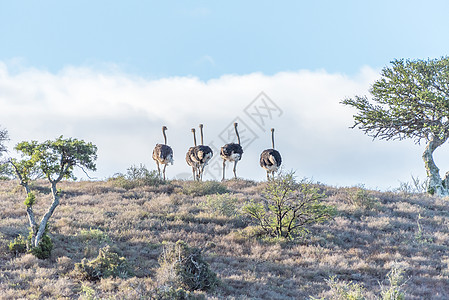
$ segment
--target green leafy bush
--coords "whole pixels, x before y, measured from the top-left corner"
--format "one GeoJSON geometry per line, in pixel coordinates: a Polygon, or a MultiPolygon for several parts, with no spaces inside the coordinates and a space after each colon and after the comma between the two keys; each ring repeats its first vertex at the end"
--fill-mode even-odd
{"type": "Polygon", "coordinates": [[[94,229],[90,228],[89,230],[83,228],[80,232],[80,236],[83,241],[87,243],[92,240],[96,241],[100,243],[106,243],[110,242],[110,239],[108,235],[101,230],[99,229],[94,229]]]}
{"type": "Polygon", "coordinates": [[[8,246],[9,251],[15,255],[22,254],[20,253],[25,253],[27,250],[27,246],[25,237],[21,235],[20,235],[13,240],[15,241],[10,242],[8,246]]]}
{"type": "Polygon", "coordinates": [[[179,288],[170,287],[166,288],[158,288],[152,291],[152,293],[149,299],[168,300],[201,300],[205,299],[205,295],[196,295],[182,288],[179,288]]]}
{"type": "Polygon", "coordinates": [[[207,196],[204,206],[213,213],[216,213],[228,217],[234,217],[237,213],[237,198],[232,196],[228,193],[222,194],[211,195],[207,196]]]}
{"type": "Polygon", "coordinates": [[[33,192],[29,192],[27,196],[25,201],[24,202],[25,206],[29,207],[28,208],[33,206],[36,200],[35,194],[33,192]]]}
{"type": "Polygon", "coordinates": [[[228,192],[227,188],[225,186],[218,182],[214,181],[207,181],[201,182],[203,181],[188,181],[190,182],[185,182],[183,185],[182,192],[183,194],[196,197],[199,196],[218,194],[223,194],[228,192]]]}
{"type": "MultiPolygon", "coordinates": [[[[46,230],[43,235],[37,247],[33,247],[29,250],[33,255],[40,259],[46,259],[50,257],[51,256],[51,252],[53,248],[53,243],[48,235],[46,230]]],[[[30,230],[29,241],[31,241],[32,236],[32,232],[30,230]]]]}
{"type": "Polygon", "coordinates": [[[306,226],[310,224],[323,222],[329,219],[335,215],[335,209],[327,205],[323,202],[325,195],[319,192],[317,188],[305,180],[297,183],[294,178],[294,172],[286,174],[281,174],[277,177],[268,183],[263,193],[264,201],[258,201],[252,200],[246,203],[243,208],[244,213],[256,221],[257,225],[261,227],[269,236],[280,238],[291,238],[295,235],[307,232],[306,226]]]}
{"type": "Polygon", "coordinates": [[[126,278],[132,275],[132,270],[124,257],[120,257],[117,253],[113,251],[109,245],[107,245],[99,250],[99,254],[98,257],[88,262],[85,258],[79,263],[75,264],[75,270],[83,277],[89,280],[99,280],[102,278],[113,277],[126,278]]]}
{"type": "MultiPolygon", "coordinates": [[[[326,282],[330,289],[331,298],[318,298],[310,297],[311,300],[324,300],[328,299],[337,300],[360,300],[369,299],[365,296],[367,292],[362,283],[347,282],[343,282],[337,279],[336,276],[331,276],[326,282]]],[[[401,267],[395,264],[391,269],[387,275],[388,286],[383,286],[381,283],[381,292],[379,297],[375,299],[388,300],[405,300],[405,292],[403,291],[404,279],[404,269],[401,267]]]]}
{"type": "MultiPolygon", "coordinates": [[[[337,279],[336,280],[336,276],[332,276],[326,281],[331,290],[330,290],[332,297],[328,299],[337,300],[362,300],[366,299],[364,295],[366,291],[362,284],[350,282],[348,283],[342,282],[337,279]]],[[[310,297],[311,300],[324,300],[327,298],[322,298],[318,299],[313,297],[310,297]]]]}
{"type": "Polygon", "coordinates": [[[214,288],[219,283],[216,274],[210,269],[209,265],[202,257],[200,249],[190,247],[183,241],[180,240],[175,243],[166,243],[162,253],[159,258],[159,262],[160,266],[157,271],[157,277],[159,282],[166,286],[170,286],[176,288],[182,288],[189,291],[200,290],[208,291],[214,288]]]}
{"type": "Polygon", "coordinates": [[[160,178],[155,170],[149,171],[145,166],[141,164],[140,166],[132,166],[127,169],[127,173],[125,174],[118,173],[113,177],[108,180],[112,182],[117,186],[129,190],[137,187],[148,186],[158,186],[166,182],[160,178]]]}
{"type": "Polygon", "coordinates": [[[53,248],[53,243],[48,235],[48,228],[46,228],[40,242],[37,247],[31,247],[32,243],[31,242],[33,236],[33,232],[31,230],[27,238],[21,235],[15,238],[14,241],[10,242],[8,246],[9,250],[16,255],[20,253],[24,253],[29,252],[35,256],[40,259],[46,259],[51,256],[51,252],[53,248]]]}
{"type": "Polygon", "coordinates": [[[376,205],[378,201],[374,195],[369,191],[362,186],[358,186],[358,187],[348,189],[345,199],[347,203],[355,207],[356,208],[369,209],[373,209],[376,205]]]}
{"type": "Polygon", "coordinates": [[[397,265],[394,265],[387,275],[387,279],[389,284],[385,287],[386,286],[381,285],[381,300],[401,300],[405,299],[405,294],[403,290],[403,285],[405,284],[404,277],[404,268],[397,265]]]}

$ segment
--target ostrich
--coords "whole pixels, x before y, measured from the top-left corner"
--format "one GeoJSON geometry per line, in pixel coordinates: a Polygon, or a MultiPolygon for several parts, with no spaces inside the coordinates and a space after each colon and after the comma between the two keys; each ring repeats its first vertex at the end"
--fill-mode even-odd
{"type": "Polygon", "coordinates": [[[195,148],[197,147],[195,131],[195,128],[192,128],[191,131],[193,134],[194,142],[194,146],[189,148],[186,154],[186,161],[188,165],[192,167],[193,176],[193,180],[196,180],[197,176],[197,163],[193,160],[195,148]]]}
{"type": "Polygon", "coordinates": [[[201,145],[195,147],[194,152],[194,157],[191,158],[197,163],[198,169],[198,180],[202,180],[204,169],[207,164],[212,157],[213,153],[212,149],[208,146],[204,146],[203,135],[203,124],[199,124],[200,131],[201,135],[201,145]]]}
{"type": "Polygon", "coordinates": [[[234,161],[234,166],[233,170],[234,174],[234,178],[237,178],[236,173],[236,166],[238,161],[240,161],[243,153],[243,150],[240,144],[240,139],[237,128],[238,123],[234,123],[234,127],[236,135],[238,140],[238,144],[232,143],[227,144],[222,147],[221,146],[221,151],[220,155],[223,160],[223,176],[222,181],[226,180],[225,179],[225,165],[226,161],[234,161]]]}
{"type": "Polygon", "coordinates": [[[158,169],[158,173],[160,177],[161,175],[160,166],[158,165],[162,164],[164,165],[163,170],[163,178],[165,181],[165,170],[168,163],[172,164],[173,166],[173,151],[171,147],[167,145],[167,138],[165,132],[167,129],[167,127],[163,125],[162,130],[164,138],[164,144],[156,144],[155,148],[154,148],[152,156],[155,161],[156,161],[158,169]]]}
{"type": "Polygon", "coordinates": [[[279,152],[278,151],[273,148],[275,148],[274,141],[274,128],[271,129],[272,137],[272,149],[267,149],[262,152],[260,156],[260,166],[266,170],[267,172],[267,180],[271,179],[270,178],[269,175],[271,172],[274,179],[274,172],[276,172],[280,166],[282,162],[281,156],[279,152]]]}

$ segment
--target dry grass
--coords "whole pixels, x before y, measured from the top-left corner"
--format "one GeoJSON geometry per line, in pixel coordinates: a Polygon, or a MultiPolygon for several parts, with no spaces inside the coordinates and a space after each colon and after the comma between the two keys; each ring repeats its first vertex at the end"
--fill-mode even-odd
{"type": "MultiPolygon", "coordinates": [[[[195,186],[188,190],[190,182],[176,181],[155,187],[120,188],[111,182],[66,182],[59,185],[65,194],[51,221],[50,236],[55,244],[52,256],[49,260],[40,260],[28,254],[15,257],[7,251],[7,245],[19,234],[26,235],[28,231],[23,192],[14,181],[0,181],[0,299],[91,299],[96,298],[125,299],[146,298],[157,285],[156,275],[163,242],[182,239],[192,246],[204,249],[204,256],[222,283],[215,291],[205,294],[208,299],[306,299],[310,297],[332,297],[326,280],[335,275],[340,282],[363,284],[369,299],[379,295],[392,265],[399,264],[404,268],[407,281],[403,288],[407,299],[447,299],[449,292],[449,201],[420,194],[368,191],[351,188],[320,187],[328,196],[327,201],[338,208],[338,216],[332,221],[311,227],[309,236],[305,239],[293,241],[261,239],[259,230],[239,215],[216,212],[213,191],[226,192],[222,199],[232,198],[232,209],[238,209],[248,199],[258,199],[265,184],[242,180],[223,182],[225,188],[212,184],[204,188],[195,186]],[[106,278],[94,283],[79,278],[73,269],[83,258],[92,259],[98,255],[98,250],[106,245],[110,245],[134,267],[134,278],[106,278]]],[[[37,195],[36,214],[41,217],[51,200],[46,182],[38,182],[32,186],[37,195]]]]}

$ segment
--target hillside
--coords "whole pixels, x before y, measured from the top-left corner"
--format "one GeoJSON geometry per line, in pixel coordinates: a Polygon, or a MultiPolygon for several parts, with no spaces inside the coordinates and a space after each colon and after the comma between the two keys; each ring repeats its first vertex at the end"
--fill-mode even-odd
{"type": "MultiPolygon", "coordinates": [[[[248,199],[260,199],[265,184],[242,180],[231,180],[223,183],[207,182],[200,184],[184,181],[175,181],[155,186],[126,186],[114,180],[93,182],[64,182],[60,184],[63,194],[61,203],[51,220],[50,233],[54,246],[51,259],[40,260],[29,254],[21,254],[16,257],[8,251],[8,245],[18,234],[27,235],[27,220],[24,203],[24,192],[15,181],[0,181],[0,299],[71,299],[81,297],[85,299],[135,299],[147,297],[157,284],[156,272],[164,241],[183,240],[192,246],[202,248],[204,257],[221,282],[220,286],[212,292],[196,292],[210,299],[300,299],[331,297],[332,293],[326,281],[333,275],[342,282],[363,284],[368,300],[380,295],[381,285],[387,286],[387,273],[392,269],[404,269],[406,299],[448,299],[449,292],[449,200],[420,194],[370,191],[359,187],[341,188],[317,185],[327,195],[326,202],[337,207],[338,214],[333,220],[309,227],[310,233],[305,237],[292,241],[261,238],[256,226],[251,226],[249,220],[238,214],[239,207],[248,199]],[[80,279],[74,271],[74,265],[84,258],[92,259],[97,257],[99,249],[107,244],[112,245],[134,268],[134,276],[127,278],[106,278],[96,282],[80,279]],[[221,202],[227,201],[228,206],[220,206],[221,202]]],[[[37,197],[36,214],[41,217],[51,201],[48,186],[43,180],[32,185],[37,197]]]]}

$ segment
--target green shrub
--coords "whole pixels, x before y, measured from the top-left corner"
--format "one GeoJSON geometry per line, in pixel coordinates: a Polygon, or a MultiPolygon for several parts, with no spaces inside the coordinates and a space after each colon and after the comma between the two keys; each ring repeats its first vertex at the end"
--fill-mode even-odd
{"type": "Polygon", "coordinates": [[[149,299],[168,300],[201,300],[205,299],[205,295],[195,295],[192,293],[181,288],[167,287],[169,288],[158,288],[152,291],[152,293],[149,299]]]}
{"type": "MultiPolygon", "coordinates": [[[[362,300],[366,299],[364,295],[366,291],[362,284],[355,283],[351,282],[347,283],[339,281],[336,276],[332,276],[326,281],[331,290],[330,291],[332,296],[328,299],[337,300],[362,300]]],[[[315,300],[325,300],[325,298],[318,299],[310,296],[310,299],[315,300]]]]}
{"type": "Polygon", "coordinates": [[[51,256],[51,252],[53,248],[53,243],[48,235],[48,222],[45,228],[45,229],[45,230],[39,243],[37,247],[33,247],[32,244],[32,238],[36,235],[34,234],[31,228],[27,239],[27,248],[31,254],[32,253],[35,256],[40,259],[46,259],[50,257],[51,256]]]}
{"type": "Polygon", "coordinates": [[[387,287],[381,285],[381,300],[401,300],[405,299],[405,294],[402,288],[405,283],[404,280],[404,270],[401,266],[394,265],[387,275],[388,285],[387,287]]]}
{"type": "Polygon", "coordinates": [[[371,192],[367,190],[362,186],[361,186],[349,189],[348,190],[345,199],[348,204],[352,205],[356,208],[368,209],[372,209],[376,206],[377,200],[375,196],[373,196],[371,192]]]}
{"type": "Polygon", "coordinates": [[[88,262],[85,258],[79,263],[75,264],[75,270],[84,278],[91,280],[99,280],[102,278],[113,277],[126,278],[132,275],[132,270],[124,257],[120,257],[116,252],[112,251],[110,246],[108,245],[99,250],[99,254],[98,257],[88,262]]]}
{"type": "Polygon", "coordinates": [[[228,217],[234,217],[237,213],[237,198],[232,196],[228,193],[224,194],[220,194],[212,195],[207,196],[206,201],[204,205],[207,209],[213,213],[228,217]]]}
{"type": "Polygon", "coordinates": [[[103,242],[107,243],[110,242],[110,239],[108,235],[101,230],[99,229],[94,229],[90,228],[89,230],[85,229],[84,229],[80,231],[80,235],[83,241],[88,242],[94,240],[100,242],[98,243],[103,243],[103,242]]]}
{"type": "MultiPolygon", "coordinates": [[[[48,235],[46,230],[43,235],[40,242],[37,247],[33,247],[29,250],[33,255],[40,259],[46,259],[50,257],[51,256],[51,252],[53,248],[53,243],[48,235]]],[[[31,240],[31,235],[32,233],[30,232],[29,240],[31,240]]]]}
{"type": "Polygon", "coordinates": [[[183,194],[196,197],[199,196],[218,194],[223,194],[228,192],[227,188],[225,186],[218,182],[214,181],[204,181],[206,182],[198,181],[190,181],[188,182],[184,182],[182,192],[183,194]]]}
{"type": "Polygon", "coordinates": [[[36,200],[36,198],[34,194],[35,193],[29,192],[24,203],[28,208],[33,206],[36,200]]]}
{"type": "Polygon", "coordinates": [[[117,186],[129,190],[137,187],[148,186],[158,186],[165,183],[165,181],[161,179],[158,175],[157,171],[153,170],[154,171],[150,171],[142,164],[138,167],[133,165],[127,169],[127,174],[118,173],[108,180],[112,182],[117,186]]]}
{"type": "Polygon", "coordinates": [[[324,222],[335,215],[335,208],[325,205],[323,201],[325,195],[319,192],[317,188],[305,180],[296,183],[293,172],[286,174],[281,174],[273,180],[269,181],[263,193],[264,201],[250,201],[245,204],[243,208],[244,213],[256,221],[257,225],[261,227],[268,235],[278,238],[291,238],[295,235],[301,234],[307,232],[306,226],[310,224],[324,222]]]}
{"type": "Polygon", "coordinates": [[[159,282],[166,286],[170,286],[174,288],[182,288],[189,291],[200,290],[208,291],[214,288],[219,283],[216,274],[210,269],[209,265],[202,257],[200,249],[190,247],[183,241],[180,240],[175,243],[166,243],[162,253],[159,258],[159,262],[160,266],[157,271],[157,277],[159,282]]]}
{"type": "Polygon", "coordinates": [[[16,255],[23,253],[25,253],[27,250],[27,246],[25,237],[21,235],[20,235],[13,240],[15,241],[10,242],[8,246],[10,252],[16,255]]]}
{"type": "MultiPolygon", "coordinates": [[[[327,299],[338,300],[362,300],[367,299],[366,295],[366,290],[363,285],[364,284],[355,283],[351,281],[348,283],[340,281],[335,276],[331,276],[326,282],[330,288],[331,297],[327,299]]],[[[395,264],[387,274],[388,286],[381,285],[381,290],[380,297],[376,297],[376,299],[389,300],[405,300],[405,294],[402,288],[405,283],[403,275],[405,270],[395,264]]],[[[315,298],[311,296],[310,300],[324,300],[327,298],[315,298]]]]}

